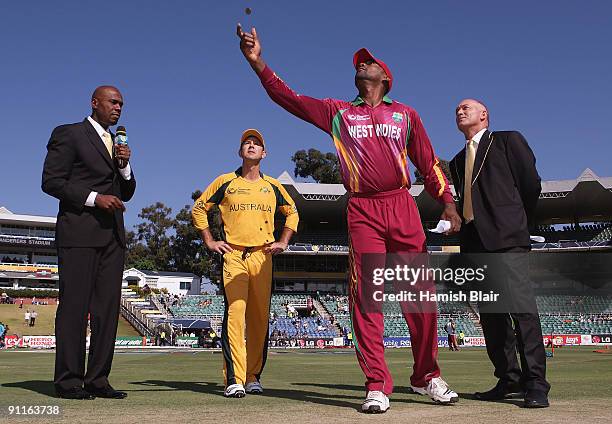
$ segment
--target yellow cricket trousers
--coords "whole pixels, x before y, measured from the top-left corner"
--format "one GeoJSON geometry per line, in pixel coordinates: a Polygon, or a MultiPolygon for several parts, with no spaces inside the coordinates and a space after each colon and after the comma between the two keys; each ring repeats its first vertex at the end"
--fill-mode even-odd
{"type": "Polygon", "coordinates": [[[246,384],[258,380],[266,362],[268,342],[269,316],[272,282],[272,255],[264,253],[263,247],[246,248],[239,246],[231,245],[234,250],[230,253],[224,254],[223,278],[224,286],[225,308],[221,337],[224,360],[224,375],[225,385],[236,384],[246,384]],[[246,347],[245,344],[245,323],[246,325],[246,347]]]}

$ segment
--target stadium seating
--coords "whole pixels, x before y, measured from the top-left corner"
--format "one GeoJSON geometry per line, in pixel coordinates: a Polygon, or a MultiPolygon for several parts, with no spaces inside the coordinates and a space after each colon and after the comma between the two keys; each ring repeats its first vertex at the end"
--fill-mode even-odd
{"type": "Polygon", "coordinates": [[[329,337],[337,337],[337,332],[332,324],[327,320],[320,320],[320,325],[324,328],[319,331],[319,325],[316,318],[309,317],[299,319],[279,318],[270,324],[270,334],[275,330],[283,332],[290,337],[304,337],[308,338],[329,337]]]}
{"type": "MultiPolygon", "coordinates": [[[[543,334],[612,334],[612,296],[588,296],[544,295],[536,297],[541,319],[543,334]]],[[[288,304],[299,310],[304,308],[313,300],[309,294],[273,294],[271,301],[271,310],[277,318],[271,322],[270,333],[275,330],[286,333],[288,337],[334,337],[338,335],[338,329],[350,329],[351,325],[348,307],[348,297],[344,295],[323,295],[318,299],[329,315],[334,317],[334,325],[327,319],[319,319],[324,329],[318,330],[317,318],[299,318],[299,322],[288,316],[288,304]]],[[[457,302],[439,302],[438,306],[438,336],[447,336],[444,327],[449,317],[453,318],[459,331],[463,331],[466,336],[481,336],[482,332],[475,312],[469,305],[457,302]]],[[[223,296],[215,295],[184,296],[179,305],[170,306],[170,310],[176,318],[184,317],[199,318],[222,317],[224,310],[223,296]]],[[[409,335],[408,328],[402,315],[399,304],[394,302],[386,302],[382,305],[385,316],[385,337],[404,337],[409,335]]]]}
{"type": "Polygon", "coordinates": [[[605,241],[612,240],[612,223],[599,223],[595,224],[566,225],[560,228],[556,228],[552,226],[539,226],[537,229],[537,234],[541,234],[547,241],[552,243],[564,240],[585,241],[605,241]]]}
{"type": "Polygon", "coordinates": [[[197,295],[193,296],[187,296],[183,297],[179,304],[169,308],[172,314],[176,317],[204,317],[218,315],[223,315],[224,311],[224,303],[223,296],[215,295],[197,295]]]}

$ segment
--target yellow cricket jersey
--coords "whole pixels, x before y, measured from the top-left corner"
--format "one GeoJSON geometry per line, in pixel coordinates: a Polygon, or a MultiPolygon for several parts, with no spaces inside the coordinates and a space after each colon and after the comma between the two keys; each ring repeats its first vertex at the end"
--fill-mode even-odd
{"type": "Polygon", "coordinates": [[[296,232],[299,219],[295,204],[282,185],[275,179],[263,174],[257,181],[250,181],[241,177],[242,170],[240,167],[236,172],[224,174],[216,178],[196,201],[192,210],[192,216],[194,224],[200,231],[209,227],[207,213],[215,204],[219,206],[227,242],[233,244],[241,246],[261,246],[275,241],[273,236],[274,226],[274,216],[277,209],[287,218],[284,226],[296,232]]]}

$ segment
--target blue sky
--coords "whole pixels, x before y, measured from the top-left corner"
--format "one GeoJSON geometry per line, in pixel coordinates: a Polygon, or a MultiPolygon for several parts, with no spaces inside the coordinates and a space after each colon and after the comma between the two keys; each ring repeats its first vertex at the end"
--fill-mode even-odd
{"type": "Polygon", "coordinates": [[[189,202],[192,190],[205,187],[213,178],[238,166],[237,148],[240,134],[244,128],[258,127],[265,136],[269,153],[263,164],[264,172],[276,177],[284,170],[293,171],[292,152],[312,147],[330,152],[334,149],[327,135],[287,113],[271,102],[238,49],[234,24],[256,25],[267,62],[294,90],[314,97],[354,98],[352,53],[365,46],[389,65],[395,76],[391,97],[414,107],[420,114],[438,155],[449,160],[461,147],[463,141],[454,124],[454,108],[462,97],[479,97],[489,106],[493,129],[518,129],[526,136],[536,155],[540,173],[544,180],[574,178],[587,166],[600,176],[612,176],[612,118],[612,57],[609,44],[612,39],[612,4],[605,1],[422,2],[242,1],[79,1],[45,1],[3,2],[0,6],[0,37],[2,47],[0,121],[3,129],[0,204],[17,213],[55,215],[58,202],[40,191],[40,176],[48,138],[54,126],[82,120],[90,111],[89,100],[92,89],[101,84],[118,85],[126,100],[121,124],[127,126],[138,187],[125,215],[128,227],[138,222],[139,209],[159,200],[176,210],[189,202]],[[246,17],[244,7],[251,7],[254,13],[246,17]]]}

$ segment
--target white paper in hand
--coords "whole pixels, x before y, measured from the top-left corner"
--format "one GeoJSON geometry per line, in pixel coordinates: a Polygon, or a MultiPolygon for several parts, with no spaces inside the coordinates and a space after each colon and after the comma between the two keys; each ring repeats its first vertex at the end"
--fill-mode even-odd
{"type": "Polygon", "coordinates": [[[442,220],[440,220],[437,225],[438,226],[434,229],[430,229],[429,231],[435,233],[444,233],[450,230],[451,226],[451,225],[450,221],[442,220]]]}

